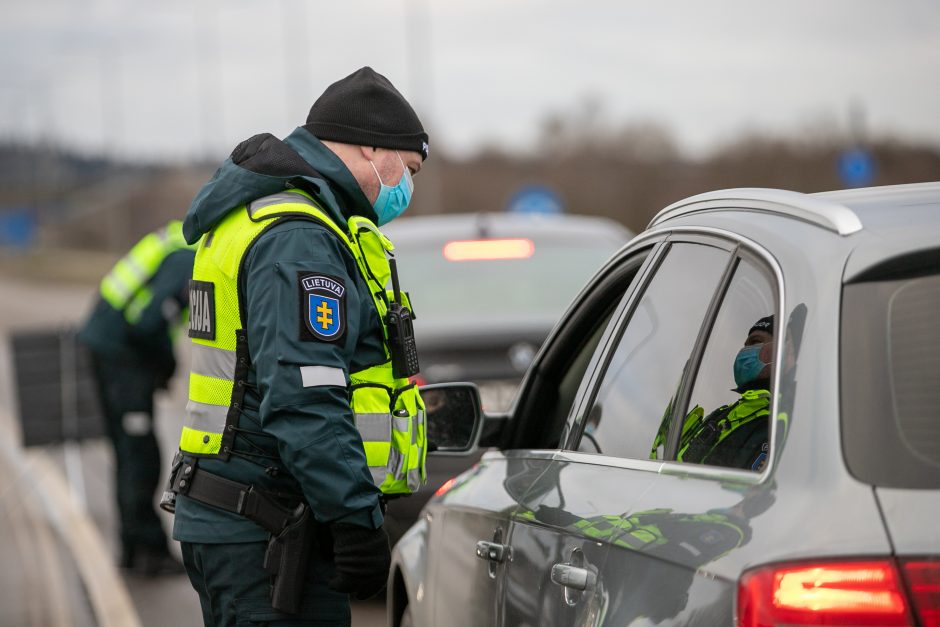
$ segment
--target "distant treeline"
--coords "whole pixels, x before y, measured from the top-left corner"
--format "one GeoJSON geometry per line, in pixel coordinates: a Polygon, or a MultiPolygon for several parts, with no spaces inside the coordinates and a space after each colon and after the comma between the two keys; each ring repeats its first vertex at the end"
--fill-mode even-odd
{"type": "MultiPolygon", "coordinates": [[[[940,180],[940,149],[892,139],[873,139],[863,142],[850,142],[831,133],[807,134],[799,138],[750,135],[721,147],[706,157],[694,159],[681,155],[666,131],[654,124],[631,125],[618,129],[576,130],[562,121],[547,122],[537,148],[525,154],[512,154],[492,148],[462,160],[435,153],[417,178],[413,214],[504,210],[510,197],[523,185],[547,185],[561,196],[569,212],[608,216],[639,232],[659,209],[683,197],[709,190],[732,187],[772,187],[811,192],[844,188],[837,165],[841,153],[852,148],[862,148],[873,157],[875,168],[871,185],[881,185],[940,180]]],[[[173,216],[181,216],[201,184],[210,177],[216,164],[141,164],[84,156],[48,147],[0,144],[0,208],[21,208],[33,211],[40,225],[41,244],[122,251],[142,234],[173,216]]]]}
{"type": "Polygon", "coordinates": [[[695,160],[681,155],[665,131],[655,125],[640,125],[601,135],[547,134],[535,155],[523,157],[509,155],[493,150],[464,161],[443,160],[427,164],[427,174],[436,173],[440,180],[441,211],[502,210],[515,191],[523,184],[545,184],[554,188],[562,197],[571,212],[601,215],[615,219],[636,231],[642,230],[660,209],[687,196],[711,190],[736,187],[773,187],[808,193],[845,188],[837,163],[847,150],[861,149],[871,156],[874,166],[870,186],[932,181],[940,181],[940,147],[929,147],[891,139],[852,142],[825,132],[792,138],[751,135],[719,148],[706,157],[695,160]]]}

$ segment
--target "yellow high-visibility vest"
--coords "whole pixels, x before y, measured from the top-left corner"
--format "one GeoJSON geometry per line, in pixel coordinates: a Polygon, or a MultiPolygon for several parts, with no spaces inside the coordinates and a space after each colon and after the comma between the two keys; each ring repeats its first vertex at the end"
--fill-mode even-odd
{"type": "MultiPolygon", "coordinates": [[[[387,254],[395,247],[368,219],[354,215],[343,230],[305,192],[293,189],[262,198],[229,212],[211,232],[203,235],[198,245],[190,288],[190,337],[193,344],[187,417],[180,438],[180,451],[191,456],[229,458],[249,367],[247,337],[239,302],[238,281],[242,260],[257,237],[275,220],[287,216],[318,221],[328,227],[350,250],[369,289],[383,327],[386,360],[382,363],[349,375],[350,403],[373,480],[384,494],[413,493],[425,479],[426,439],[425,409],[416,385],[405,378],[394,378],[384,321],[388,308],[388,293],[385,287],[391,274],[387,254]]],[[[320,374],[330,377],[330,385],[348,385],[334,372],[320,374]]]]}
{"type": "Polygon", "coordinates": [[[182,221],[175,220],[170,222],[164,227],[143,237],[111,270],[101,281],[100,292],[103,299],[115,309],[122,312],[127,322],[132,325],[138,323],[143,312],[152,300],[152,293],[148,285],[166,257],[180,249],[196,247],[187,244],[182,233],[182,221]]]}

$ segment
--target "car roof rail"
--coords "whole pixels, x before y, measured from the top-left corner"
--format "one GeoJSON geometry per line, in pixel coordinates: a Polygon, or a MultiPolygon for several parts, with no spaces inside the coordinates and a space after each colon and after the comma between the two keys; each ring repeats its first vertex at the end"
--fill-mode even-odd
{"type": "Polygon", "coordinates": [[[662,210],[652,219],[647,228],[651,228],[668,220],[694,213],[727,210],[755,211],[784,215],[814,224],[843,236],[854,233],[862,229],[862,223],[856,213],[844,205],[828,200],[797,192],[776,189],[758,188],[735,188],[704,193],[690,197],[672,204],[662,210]]]}

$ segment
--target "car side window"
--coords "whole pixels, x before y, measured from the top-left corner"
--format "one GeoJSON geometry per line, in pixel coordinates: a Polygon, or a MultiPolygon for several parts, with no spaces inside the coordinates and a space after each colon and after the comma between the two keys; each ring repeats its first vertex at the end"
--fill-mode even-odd
{"type": "Polygon", "coordinates": [[[693,385],[676,455],[676,461],[760,471],[769,453],[769,414],[772,396],[772,381],[776,332],[774,283],[770,274],[745,258],[739,261],[709,333],[693,385]]]}
{"type": "Polygon", "coordinates": [[[664,417],[671,414],[675,396],[707,310],[730,260],[729,252],[720,248],[694,243],[678,243],[671,245],[636,306],[612,354],[587,414],[579,450],[623,457],[647,459],[651,457],[651,448],[664,417]]]}
{"type": "Polygon", "coordinates": [[[578,305],[561,324],[553,342],[548,347],[540,362],[533,367],[539,376],[532,378],[533,383],[522,390],[517,409],[517,415],[538,417],[528,421],[521,421],[511,439],[503,444],[508,448],[556,448],[567,436],[566,428],[568,416],[597,352],[597,348],[611,323],[619,303],[634,281],[649,252],[646,248],[617,264],[606,276],[581,295],[578,305]]]}

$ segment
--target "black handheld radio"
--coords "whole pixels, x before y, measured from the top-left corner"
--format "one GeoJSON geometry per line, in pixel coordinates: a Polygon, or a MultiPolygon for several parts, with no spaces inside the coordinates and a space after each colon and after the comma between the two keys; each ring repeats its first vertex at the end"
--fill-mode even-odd
{"type": "Polygon", "coordinates": [[[404,378],[412,376],[419,372],[418,355],[414,337],[413,324],[413,315],[409,308],[402,305],[395,258],[390,258],[389,262],[391,273],[394,299],[390,302],[386,320],[388,331],[393,373],[396,378],[404,378]]]}

